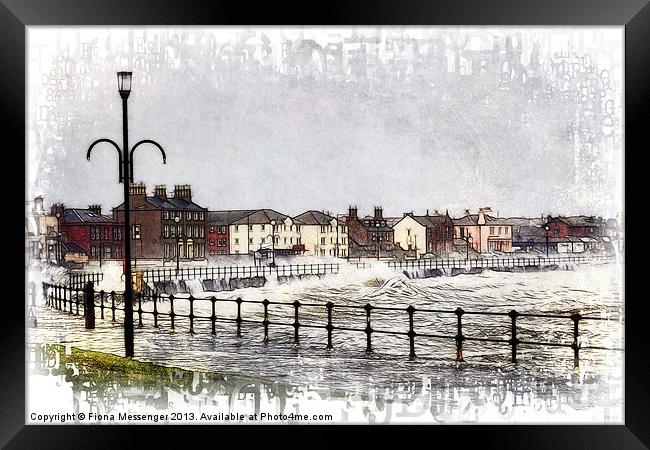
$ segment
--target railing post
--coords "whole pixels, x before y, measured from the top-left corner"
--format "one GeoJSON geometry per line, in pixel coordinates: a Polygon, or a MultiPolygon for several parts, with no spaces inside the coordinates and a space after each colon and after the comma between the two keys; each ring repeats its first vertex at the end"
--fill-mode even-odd
{"type": "Polygon", "coordinates": [[[142,297],[143,293],[139,292],[137,296],[138,304],[138,311],[137,309],[138,317],[138,327],[141,328],[143,327],[142,318],[142,297]]]}
{"type": "Polygon", "coordinates": [[[457,335],[455,336],[456,344],[456,362],[464,362],[463,355],[463,343],[464,337],[462,334],[462,315],[464,314],[464,310],[459,307],[454,311],[457,316],[457,335]]]}
{"type": "Polygon", "coordinates": [[[216,335],[216,297],[212,296],[210,300],[211,300],[211,321],[212,329],[211,331],[212,335],[216,335]]]}
{"type": "Polygon", "coordinates": [[[416,334],[414,330],[414,322],[413,315],[416,309],[411,304],[406,310],[409,316],[409,330],[407,334],[409,338],[410,350],[409,357],[411,360],[416,358],[415,350],[414,341],[416,334]]]}
{"type": "Polygon", "coordinates": [[[94,329],[95,327],[94,292],[94,287],[93,282],[90,281],[86,283],[85,290],[84,302],[85,318],[85,329],[94,329]]]}
{"type": "Polygon", "coordinates": [[[189,332],[194,335],[194,327],[193,329],[194,321],[194,298],[191,294],[188,299],[190,308],[189,314],[190,324],[190,328],[189,332]]]}
{"type": "Polygon", "coordinates": [[[236,321],[237,325],[236,336],[237,338],[241,338],[241,325],[242,321],[241,314],[241,305],[243,301],[240,297],[236,299],[237,307],[237,316],[236,321]]]}
{"type": "Polygon", "coordinates": [[[507,314],[511,319],[511,338],[509,342],[511,346],[511,359],[512,363],[516,363],[517,346],[519,342],[516,336],[516,320],[519,314],[516,310],[512,310],[507,314]]]}
{"type": "Polygon", "coordinates": [[[30,292],[31,302],[31,306],[36,306],[36,292],[35,294],[36,285],[34,281],[31,281],[30,284],[30,292]]]}
{"type": "Polygon", "coordinates": [[[175,319],[174,307],[173,303],[174,299],[174,296],[172,295],[169,296],[170,304],[170,313],[171,329],[174,330],[175,328],[175,322],[174,317],[175,319]]]}
{"type": "Polygon", "coordinates": [[[332,309],[334,305],[330,300],[326,305],[327,311],[327,318],[328,322],[326,328],[326,329],[328,333],[328,338],[327,349],[331,349],[333,348],[332,341],[332,332],[333,328],[332,321],[332,309]]]}
{"type": "Polygon", "coordinates": [[[104,302],[105,292],[102,290],[100,290],[100,317],[103,321],[104,317],[104,302]]]}
{"type": "Polygon", "coordinates": [[[112,322],[114,322],[116,321],[115,316],[116,305],[115,304],[115,295],[116,297],[115,291],[111,291],[111,302],[112,318],[112,322]]]}
{"type": "Polygon", "coordinates": [[[299,312],[300,302],[297,300],[293,302],[294,310],[294,321],[293,325],[294,329],[294,344],[299,344],[299,329],[300,325],[299,320],[299,312]]]}
{"type": "Polygon", "coordinates": [[[158,328],[158,324],[157,319],[158,315],[157,304],[158,294],[156,293],[154,293],[152,297],[153,299],[153,308],[154,328],[158,328]]]}
{"type": "Polygon", "coordinates": [[[373,330],[372,329],[370,325],[371,321],[371,313],[372,307],[369,303],[364,306],[364,310],[366,311],[366,326],[365,330],[364,330],[367,336],[367,342],[366,353],[371,353],[372,351],[371,340],[371,334],[373,330]]]}
{"type": "MultiPolygon", "coordinates": [[[[76,291],[75,301],[76,307],[76,315],[80,314],[79,313],[79,299],[80,291],[78,288],[76,291]]],[[[73,303],[71,298],[69,298],[70,306],[70,314],[73,314],[73,303]]],[[[64,296],[66,291],[66,290],[64,287],[64,296]]],[[[72,292],[68,293],[71,294],[71,293],[72,292]]]]}
{"type": "Polygon", "coordinates": [[[573,335],[574,339],[571,346],[574,352],[574,369],[579,368],[579,355],[580,343],[578,342],[579,334],[579,320],[581,319],[581,315],[579,313],[571,314],[571,318],[573,322],[574,327],[573,328],[573,335]]]}
{"type": "Polygon", "coordinates": [[[262,303],[264,306],[264,321],[263,319],[264,333],[263,341],[265,344],[269,342],[268,329],[269,322],[268,315],[268,309],[269,301],[265,298],[262,303]]]}

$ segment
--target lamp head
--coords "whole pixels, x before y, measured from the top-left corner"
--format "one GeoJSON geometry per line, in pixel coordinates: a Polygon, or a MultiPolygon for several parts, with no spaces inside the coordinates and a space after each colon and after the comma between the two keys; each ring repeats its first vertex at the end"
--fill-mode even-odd
{"type": "Polygon", "coordinates": [[[118,90],[122,98],[128,98],[131,91],[132,77],[132,72],[123,71],[117,72],[118,90]]]}

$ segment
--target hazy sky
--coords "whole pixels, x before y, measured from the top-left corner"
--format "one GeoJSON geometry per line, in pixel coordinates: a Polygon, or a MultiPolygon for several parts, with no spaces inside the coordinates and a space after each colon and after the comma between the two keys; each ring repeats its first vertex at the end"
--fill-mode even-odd
{"type": "Polygon", "coordinates": [[[622,93],[623,29],[387,28],[340,29],[216,28],[133,29],[29,27],[29,197],[43,193],[47,205],[58,200],[74,208],[100,202],[106,211],[121,202],[116,153],[110,145],[96,147],[90,162],[84,157],[89,144],[97,138],[110,137],[121,145],[121,110],[114,72],[125,68],[136,73],[129,103],[130,143],[153,138],[167,150],[168,164],[163,166],[154,147],[142,147],[135,153],[135,181],[144,181],[152,192],[154,184],[192,184],[195,202],[212,209],[272,208],[294,216],[308,209],[345,212],[352,203],[364,215],[380,204],[387,215],[448,209],[453,216],[486,205],[503,216],[569,213],[589,213],[613,216],[622,212],[622,93]],[[483,74],[477,54],[486,61],[483,74]]]}

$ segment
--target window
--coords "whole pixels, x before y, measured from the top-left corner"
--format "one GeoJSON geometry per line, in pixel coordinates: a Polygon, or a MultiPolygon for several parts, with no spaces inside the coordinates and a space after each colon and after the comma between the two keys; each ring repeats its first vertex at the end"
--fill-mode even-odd
{"type": "Polygon", "coordinates": [[[113,240],[121,240],[122,238],[122,231],[121,227],[113,227],[113,240]]]}
{"type": "Polygon", "coordinates": [[[164,244],[164,258],[170,258],[170,245],[168,244],[164,244]]]}
{"type": "Polygon", "coordinates": [[[504,227],[505,229],[505,234],[506,236],[510,235],[510,227],[504,227]]]}
{"type": "Polygon", "coordinates": [[[226,233],[226,226],[220,226],[219,229],[219,233],[224,234],[226,233]]]}
{"type": "Polygon", "coordinates": [[[334,243],[334,238],[330,238],[330,243],[334,244],[332,243],[334,243]]]}
{"type": "Polygon", "coordinates": [[[249,238],[249,244],[253,244],[253,238],[249,238]]]}
{"type": "Polygon", "coordinates": [[[192,213],[188,211],[187,213],[186,211],[186,218],[187,220],[191,220],[192,218],[192,213]]]}
{"type": "Polygon", "coordinates": [[[325,226],[321,226],[321,233],[325,233],[326,232],[326,228],[328,227],[325,226]]]}
{"type": "Polygon", "coordinates": [[[284,244],[287,244],[287,239],[288,238],[284,237],[284,244]]]}
{"type": "Polygon", "coordinates": [[[235,245],[239,245],[239,239],[237,238],[236,237],[234,241],[235,245]]]}
{"type": "Polygon", "coordinates": [[[344,244],[346,244],[346,239],[344,236],[342,239],[342,244],[346,245],[344,244]]]}
{"type": "Polygon", "coordinates": [[[110,227],[103,227],[102,229],[103,239],[105,240],[109,240],[109,239],[110,231],[109,233],[110,227]]]}
{"type": "Polygon", "coordinates": [[[99,239],[99,234],[98,227],[90,227],[90,236],[91,240],[95,240],[99,239]]]}
{"type": "Polygon", "coordinates": [[[261,226],[261,230],[264,231],[265,230],[265,226],[263,223],[261,226]]]}
{"type": "Polygon", "coordinates": [[[134,224],[132,228],[133,239],[141,239],[141,229],[140,224],[134,224]]]}
{"type": "Polygon", "coordinates": [[[115,257],[117,259],[121,259],[122,257],[122,248],[121,246],[117,246],[116,248],[115,257]]]}
{"type": "Polygon", "coordinates": [[[195,225],[194,228],[194,237],[201,237],[200,234],[201,234],[200,229],[203,228],[198,225],[195,225]]]}
{"type": "Polygon", "coordinates": [[[176,231],[177,226],[175,225],[171,225],[170,230],[170,236],[172,237],[176,237],[177,232],[176,231]]]}
{"type": "Polygon", "coordinates": [[[107,246],[105,247],[104,248],[104,258],[107,259],[112,259],[112,250],[111,246],[107,246]]]}
{"type": "Polygon", "coordinates": [[[214,232],[214,226],[210,226],[209,228],[209,232],[211,233],[214,232]]]}
{"type": "Polygon", "coordinates": [[[163,228],[163,237],[168,238],[170,233],[169,232],[169,225],[164,225],[163,228]]]}
{"type": "Polygon", "coordinates": [[[193,217],[194,215],[194,220],[199,220],[199,214],[198,212],[194,212],[193,217]]]}
{"type": "Polygon", "coordinates": [[[226,246],[226,240],[224,239],[218,239],[218,246],[222,246],[220,247],[226,246]]]}
{"type": "Polygon", "coordinates": [[[163,218],[165,219],[169,219],[169,211],[164,211],[163,214],[163,218]]]}
{"type": "Polygon", "coordinates": [[[187,237],[191,238],[192,236],[192,227],[191,225],[187,225],[185,230],[186,236],[187,237]]]}
{"type": "Polygon", "coordinates": [[[462,227],[460,227],[460,237],[463,238],[465,237],[464,228],[462,227]]]}
{"type": "Polygon", "coordinates": [[[407,229],[407,236],[410,236],[411,234],[411,230],[409,229],[407,229]]]}
{"type": "Polygon", "coordinates": [[[323,237],[321,239],[321,245],[325,245],[326,243],[326,239],[327,238],[323,237]]]}
{"type": "Polygon", "coordinates": [[[209,245],[212,246],[214,245],[214,239],[210,239],[209,241],[209,245]]]}
{"type": "Polygon", "coordinates": [[[199,220],[204,220],[204,214],[205,213],[201,212],[199,214],[199,220]]]}
{"type": "Polygon", "coordinates": [[[495,235],[495,227],[490,227],[490,234],[491,236],[495,235]]]}
{"type": "Polygon", "coordinates": [[[236,232],[240,231],[239,230],[238,225],[235,225],[234,230],[236,232]]]}
{"type": "Polygon", "coordinates": [[[92,246],[91,249],[91,259],[98,259],[98,253],[99,255],[98,249],[99,251],[98,247],[92,246]]]}
{"type": "Polygon", "coordinates": [[[300,225],[296,225],[296,231],[299,232],[300,232],[300,225]]]}
{"type": "Polygon", "coordinates": [[[253,231],[253,225],[249,225],[249,231],[253,231]]]}
{"type": "Polygon", "coordinates": [[[198,226],[199,228],[199,237],[203,238],[204,236],[204,230],[205,230],[203,226],[198,226]]]}
{"type": "Polygon", "coordinates": [[[209,254],[212,256],[215,255],[215,251],[214,250],[210,250],[209,254]]]}
{"type": "Polygon", "coordinates": [[[290,238],[290,243],[293,244],[293,237],[290,238]]]}

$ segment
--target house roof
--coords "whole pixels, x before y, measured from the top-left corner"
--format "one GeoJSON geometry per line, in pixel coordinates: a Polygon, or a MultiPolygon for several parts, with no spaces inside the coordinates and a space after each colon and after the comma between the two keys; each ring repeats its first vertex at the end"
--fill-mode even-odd
{"type": "Polygon", "coordinates": [[[233,210],[213,211],[208,213],[208,219],[209,223],[224,224],[232,224],[236,225],[247,224],[270,224],[271,220],[275,220],[277,222],[282,222],[288,218],[289,216],[270,209],[260,209],[256,210],[233,210]]]}
{"type": "Polygon", "coordinates": [[[99,214],[94,213],[87,209],[65,209],[63,219],[64,217],[64,223],[68,224],[73,223],[113,223],[115,222],[111,216],[99,214]]]}
{"type": "Polygon", "coordinates": [[[306,225],[330,225],[334,217],[315,210],[310,210],[292,218],[295,222],[306,225]]]}
{"type": "Polygon", "coordinates": [[[592,216],[558,216],[558,217],[549,218],[549,222],[558,221],[562,222],[566,224],[571,227],[581,226],[584,227],[591,227],[600,225],[598,219],[592,216]]]}
{"type": "MultiPolygon", "coordinates": [[[[207,208],[202,207],[193,202],[183,198],[177,197],[172,197],[166,198],[157,196],[145,197],[147,203],[157,208],[175,210],[205,211],[207,208]]],[[[124,207],[122,202],[121,204],[113,209],[123,209],[124,207]]]]}
{"type": "Polygon", "coordinates": [[[77,244],[73,242],[61,242],[61,246],[62,246],[64,252],[71,253],[84,253],[85,255],[85,250],[80,246],[77,244]]]}
{"type": "Polygon", "coordinates": [[[208,212],[208,224],[225,225],[229,225],[249,215],[255,211],[253,210],[226,210],[222,211],[212,211],[208,212]]]}
{"type": "MultiPolygon", "coordinates": [[[[479,214],[471,214],[457,219],[452,219],[454,225],[461,226],[474,226],[478,225],[479,214]]],[[[496,218],[485,213],[485,225],[513,225],[507,221],[510,219],[500,218],[496,218]]]]}

